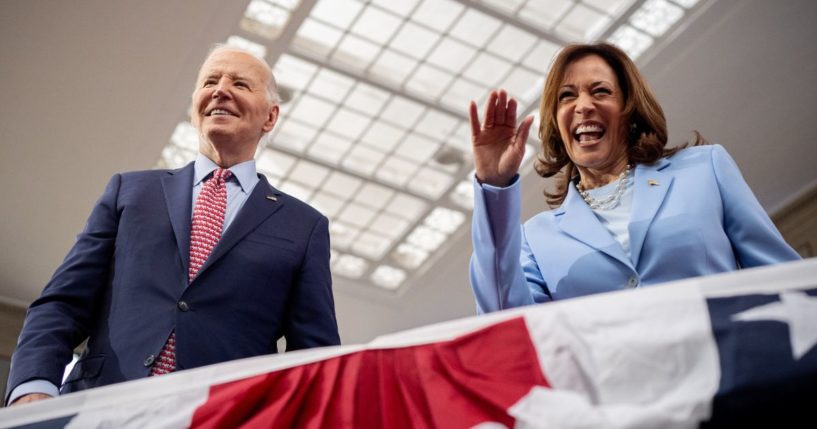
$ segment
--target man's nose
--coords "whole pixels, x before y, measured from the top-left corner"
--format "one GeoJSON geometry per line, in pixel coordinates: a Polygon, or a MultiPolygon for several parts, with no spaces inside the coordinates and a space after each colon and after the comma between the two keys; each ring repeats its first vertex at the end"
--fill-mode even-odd
{"type": "Polygon", "coordinates": [[[226,78],[221,78],[218,82],[215,87],[213,92],[212,97],[217,99],[220,98],[230,97],[229,83],[226,78]]]}

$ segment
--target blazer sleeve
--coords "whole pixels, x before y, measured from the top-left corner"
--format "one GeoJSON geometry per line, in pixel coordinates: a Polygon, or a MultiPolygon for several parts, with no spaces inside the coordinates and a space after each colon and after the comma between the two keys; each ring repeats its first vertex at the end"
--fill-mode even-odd
{"type": "Polygon", "coordinates": [[[480,184],[474,179],[475,198],[472,225],[473,252],[470,263],[469,277],[476,300],[477,310],[480,314],[509,308],[522,306],[551,300],[545,282],[524,234],[524,228],[520,225],[521,201],[520,181],[518,175],[512,184],[505,188],[501,188],[480,184]]]}
{"type": "Polygon", "coordinates": [[[75,243],[45,288],[41,296],[29,307],[16,349],[12,357],[7,393],[26,381],[40,379],[45,380],[60,387],[65,367],[71,360],[74,349],[86,338],[95,319],[97,308],[109,283],[110,269],[118,226],[117,199],[122,177],[116,174],[109,182],[102,196],[96,204],[82,232],[78,235],[75,243]]]}
{"type": "Polygon", "coordinates": [[[772,264],[802,259],[786,242],[756,198],[742,176],[735,162],[722,146],[714,145],[712,151],[712,163],[723,203],[724,215],[724,228],[730,240],[740,267],[745,268],[772,264]]]}
{"type": "Polygon", "coordinates": [[[328,219],[321,215],[312,230],[297,282],[288,301],[288,312],[284,326],[284,334],[287,351],[340,344],[332,290],[332,283],[329,265],[330,249],[328,226],[328,219]]]}

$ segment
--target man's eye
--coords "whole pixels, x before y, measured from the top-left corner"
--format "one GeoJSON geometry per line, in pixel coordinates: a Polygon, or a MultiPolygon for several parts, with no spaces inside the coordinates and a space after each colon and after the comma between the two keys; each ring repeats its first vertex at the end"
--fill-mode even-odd
{"type": "Polygon", "coordinates": [[[212,80],[206,80],[203,85],[203,87],[209,87],[215,85],[216,82],[215,81],[211,79],[212,80]]]}
{"type": "Polygon", "coordinates": [[[235,83],[236,86],[244,88],[249,88],[249,85],[246,83],[242,81],[239,81],[235,83]]]}

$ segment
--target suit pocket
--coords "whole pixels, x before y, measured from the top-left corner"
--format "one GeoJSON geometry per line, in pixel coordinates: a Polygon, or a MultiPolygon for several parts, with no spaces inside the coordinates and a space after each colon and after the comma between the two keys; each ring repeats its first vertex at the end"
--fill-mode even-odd
{"type": "Polygon", "coordinates": [[[83,380],[96,378],[100,373],[104,363],[105,355],[94,355],[96,356],[91,356],[78,360],[71,372],[62,385],[64,390],[69,384],[83,380]]]}

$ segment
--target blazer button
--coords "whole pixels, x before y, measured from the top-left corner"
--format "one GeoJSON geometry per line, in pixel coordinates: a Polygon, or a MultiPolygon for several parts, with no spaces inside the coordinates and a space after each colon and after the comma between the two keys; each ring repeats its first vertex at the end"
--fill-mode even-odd
{"type": "Polygon", "coordinates": [[[183,312],[187,312],[189,309],[189,305],[184,301],[179,301],[177,305],[179,309],[183,312]]]}
{"type": "Polygon", "coordinates": [[[638,284],[638,278],[635,276],[631,276],[628,281],[628,285],[631,287],[636,287],[638,284]]]}
{"type": "Polygon", "coordinates": [[[145,367],[149,367],[153,364],[155,360],[155,356],[152,354],[151,353],[144,361],[144,365],[145,367]]]}

